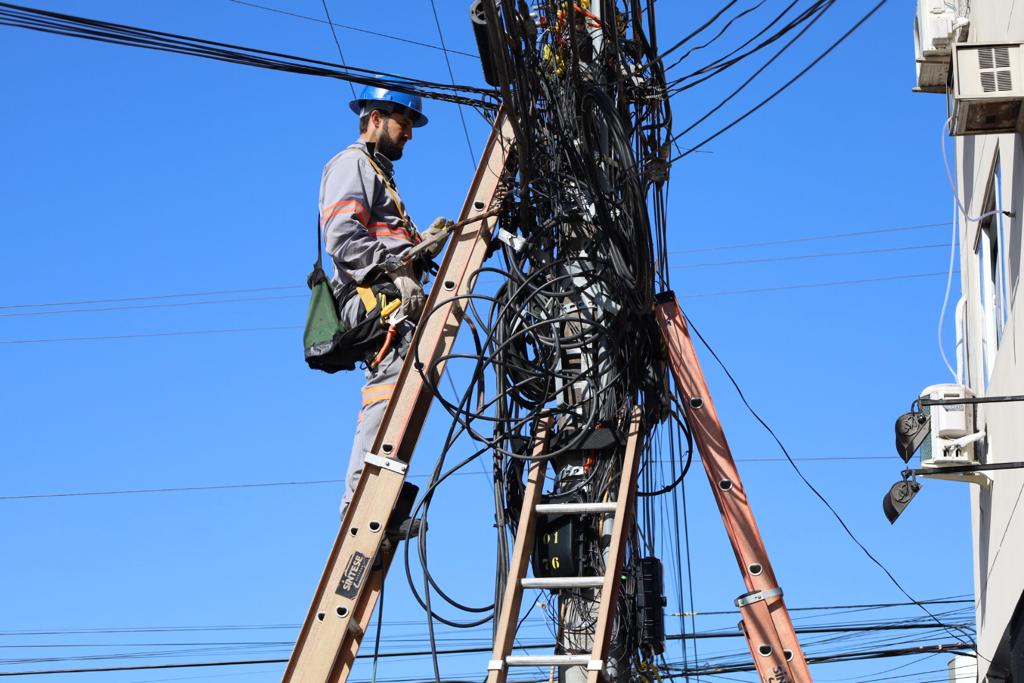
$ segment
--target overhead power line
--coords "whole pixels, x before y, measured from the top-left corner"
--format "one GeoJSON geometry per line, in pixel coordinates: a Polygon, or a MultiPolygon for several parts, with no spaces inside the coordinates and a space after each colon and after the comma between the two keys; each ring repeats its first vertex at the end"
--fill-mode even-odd
{"type": "MultiPolygon", "coordinates": [[[[455,79],[449,55],[440,21],[438,15],[435,0],[429,0],[431,7],[437,31],[451,83],[455,85],[455,79]]],[[[473,148],[463,110],[461,105],[458,105],[458,111],[468,149],[471,168],[475,168],[476,164],[476,156],[473,148]]]]}
{"type": "MultiPolygon", "coordinates": [[[[808,6],[802,9],[795,17],[784,24],[776,31],[748,49],[751,44],[766,33],[798,4],[799,0],[793,0],[765,27],[754,36],[729,53],[692,72],[675,78],[667,83],[670,95],[692,88],[732,68],[771,45],[802,25],[807,24],[793,40],[780,50],[785,50],[808,30],[810,24],[814,23],[835,4],[836,0],[815,0],[808,6]]],[[[675,68],[683,59],[679,59],[667,69],[675,68]]]]}
{"type": "Polygon", "coordinates": [[[741,249],[786,245],[806,242],[848,238],[891,233],[914,231],[933,228],[952,226],[950,221],[880,228],[867,230],[840,232],[777,240],[728,244],[673,250],[669,250],[669,254],[682,254],[741,249]]]}
{"type": "MultiPolygon", "coordinates": [[[[331,18],[327,3],[327,0],[321,0],[326,18],[326,22],[330,28],[331,34],[335,43],[341,64],[347,68],[347,64],[336,32],[334,24],[331,18]]],[[[356,95],[353,83],[349,80],[348,85],[354,100],[356,95]]]]}
{"type": "Polygon", "coordinates": [[[0,309],[35,308],[85,305],[169,299],[220,295],[298,289],[306,289],[304,285],[289,285],[285,286],[249,288],[165,294],[95,299],[75,300],[56,302],[0,305],[0,309]]]}
{"type": "MultiPolygon", "coordinates": [[[[744,120],[767,104],[801,78],[871,18],[889,0],[880,0],[848,30],[792,78],[742,115],[689,149],[673,158],[672,163],[685,157],[726,132],[744,120]]],[[[676,142],[678,135],[671,140],[676,142]]]]}
{"type": "Polygon", "coordinates": [[[137,494],[148,494],[178,492],[265,488],[295,486],[304,486],[343,483],[342,479],[325,479],[321,480],[288,481],[213,485],[128,489],[97,491],[52,493],[22,495],[0,496],[0,500],[19,500],[42,499],[78,497],[92,497],[137,494]]]}
{"type": "MultiPolygon", "coordinates": [[[[23,311],[8,313],[0,313],[0,318],[27,317],[84,313],[161,309],[240,303],[304,299],[307,295],[285,295],[177,302],[84,308],[69,308],[62,310],[23,311]]],[[[747,265],[837,257],[913,251],[938,248],[948,248],[948,244],[933,244],[890,248],[835,252],[791,256],[686,264],[670,267],[673,271],[700,268],[747,265]]],[[[114,301],[147,300],[147,296],[109,300],[114,301]]],[[[0,309],[24,308],[32,305],[0,306],[0,309]]],[[[165,295],[161,297],[150,297],[155,299],[179,296],[199,296],[199,293],[190,295],[165,295]]],[[[691,295],[696,296],[725,295],[733,292],[722,292],[705,295],[691,295]]],[[[36,304],[35,306],[56,306],[60,304],[36,304]]],[[[301,285],[282,289],[302,289],[301,285]]],[[[858,283],[863,281],[855,280],[840,283],[858,283]]],[[[737,290],[741,293],[756,290],[737,290]]],[[[786,289],[792,286],[786,286],[778,289],[786,289]]],[[[900,277],[918,277],[916,276],[896,276],[900,277]]]]}
{"type": "Polygon", "coordinates": [[[7,345],[21,345],[86,341],[99,341],[171,337],[242,333],[304,329],[302,326],[293,325],[279,326],[217,329],[130,334],[68,337],[8,340],[0,340],[0,344],[7,345]]]}
{"type": "MultiPolygon", "coordinates": [[[[857,231],[837,232],[786,239],[755,242],[722,244],[683,249],[670,250],[668,254],[688,254],[756,248],[875,235],[922,230],[950,226],[950,221],[879,228],[857,231]]],[[[0,310],[28,308],[61,307],[183,298],[303,289],[307,289],[306,285],[286,285],[280,286],[183,292],[162,294],[69,300],[55,302],[0,304],[0,310]]]]}
{"type": "MultiPolygon", "coordinates": [[[[302,326],[292,325],[198,330],[86,336],[18,339],[0,340],[0,345],[27,345],[74,342],[123,340],[168,337],[212,335],[303,329],[302,326]]],[[[898,275],[771,287],[679,294],[680,298],[689,299],[767,293],[783,291],[815,289],[917,279],[940,276],[946,277],[948,272],[939,272],[898,275]]]]}
{"type": "MultiPolygon", "coordinates": [[[[675,136],[674,140],[679,138],[708,119],[741,92],[770,66],[774,61],[780,57],[809,30],[813,27],[818,20],[824,16],[826,12],[835,5],[829,3],[821,6],[807,22],[805,26],[791,39],[787,42],[758,69],[742,83],[717,104],[675,136]]],[[[702,80],[684,88],[691,87],[702,80]]]]}
{"type": "Polygon", "coordinates": [[[897,247],[807,254],[787,256],[712,262],[705,262],[670,266],[670,269],[677,270],[698,268],[743,265],[750,265],[779,262],[850,256],[869,255],[923,250],[940,248],[945,249],[949,248],[948,242],[938,244],[916,245],[897,247]]]}
{"type": "MultiPolygon", "coordinates": [[[[116,666],[85,668],[74,668],[39,670],[20,672],[0,672],[0,677],[29,676],[130,671],[246,666],[265,664],[282,664],[288,662],[287,658],[260,659],[116,666]]],[[[964,650],[964,645],[959,643],[941,643],[883,650],[879,649],[842,652],[825,655],[807,657],[809,663],[825,663],[867,660],[946,651],[953,652],[964,650]]],[[[755,668],[752,664],[718,666],[710,665],[688,668],[670,665],[662,674],[662,679],[672,679],[680,677],[749,671],[755,668]]],[[[482,646],[433,651],[395,652],[355,655],[356,659],[415,656],[490,653],[493,646],[482,646]]],[[[555,643],[521,644],[520,649],[540,649],[553,647],[555,643]]]]}
{"type": "Polygon", "coordinates": [[[93,19],[0,2],[0,25],[112,44],[185,55],[284,72],[333,78],[359,84],[383,87],[432,99],[490,109],[497,108],[497,93],[492,89],[432,82],[358,67],[333,64],[329,62],[177,34],[93,19]]]}
{"type": "MultiPolygon", "coordinates": [[[[909,601],[913,602],[937,624],[942,623],[935,614],[913,597],[895,576],[866,546],[853,531],[846,521],[818,488],[813,485],[793,459],[790,453],[777,434],[759,413],[751,405],[739,384],[721,358],[707,340],[684,312],[683,317],[690,328],[719,365],[735,389],[741,401],[753,417],[772,438],[801,481],[821,502],[832,515],[849,538],[863,553],[867,558],[881,570],[890,581],[909,601]]],[[[971,649],[978,654],[974,644],[969,645],[951,630],[946,629],[947,634],[958,641],[961,647],[971,649]]],[[[960,629],[961,636],[965,633],[960,629]]]]}
{"type": "Polygon", "coordinates": [[[131,304],[120,306],[97,307],[89,308],[74,308],[59,310],[25,311],[13,313],[0,313],[0,317],[24,317],[81,313],[104,312],[134,310],[161,309],[224,304],[288,300],[306,298],[307,295],[284,295],[225,299],[198,301],[190,301],[169,303],[131,304]]]}
{"type": "MultiPolygon", "coordinates": [[[[0,501],[80,497],[91,497],[138,494],[151,494],[185,492],[242,489],[247,489],[334,484],[343,483],[342,479],[319,479],[317,480],[304,480],[189,486],[121,489],[96,491],[63,492],[17,495],[0,495],[0,501]]],[[[883,460],[892,460],[893,456],[859,456],[813,457],[794,458],[801,462],[847,462],[883,460]]],[[[784,463],[786,458],[739,458],[735,461],[752,463],[771,462],[784,463]]],[[[453,472],[450,476],[485,476],[485,472],[453,472]]],[[[431,475],[407,475],[407,478],[423,478],[431,475]]]]}
{"type": "MultiPolygon", "coordinates": [[[[806,657],[808,664],[818,664],[891,658],[911,655],[941,652],[957,653],[974,647],[974,643],[941,643],[935,644],[900,648],[884,649],[876,649],[838,653],[829,655],[806,657]]],[[[696,667],[689,669],[673,669],[670,673],[662,672],[661,676],[662,680],[698,676],[705,676],[729,673],[737,673],[756,670],[752,663],[730,666],[710,666],[696,667]]]]}
{"type": "MultiPolygon", "coordinates": [[[[878,609],[913,606],[920,604],[932,605],[937,604],[962,604],[973,603],[973,599],[955,597],[953,598],[942,598],[926,599],[915,602],[864,603],[826,606],[796,607],[786,607],[789,612],[835,610],[855,610],[878,609]]],[[[736,614],[736,610],[722,610],[720,611],[707,611],[695,612],[693,616],[715,616],[736,614]]]]}
{"type": "MultiPolygon", "coordinates": [[[[185,632],[236,631],[295,629],[302,625],[297,623],[286,624],[212,625],[85,628],[60,630],[46,629],[0,630],[0,637],[15,637],[49,635],[74,635],[160,633],[185,632]]],[[[860,603],[829,605],[816,605],[801,607],[788,607],[788,611],[797,612],[826,611],[862,611],[916,606],[915,602],[882,602],[878,603],[860,603]]],[[[966,593],[962,595],[948,596],[918,600],[919,604],[934,605],[970,604],[974,602],[966,593]]],[[[709,616],[734,615],[738,613],[738,609],[715,611],[699,611],[691,614],[702,617],[709,616]]],[[[388,621],[394,625],[405,625],[420,624],[420,621],[388,621]]],[[[545,621],[540,616],[535,621],[545,621]]],[[[666,616],[679,616],[673,613],[666,616]]]]}
{"type": "MultiPolygon", "coordinates": [[[[366,34],[390,40],[441,51],[445,49],[437,45],[399,36],[336,22],[332,22],[333,26],[347,30],[366,34]]],[[[243,6],[320,23],[328,23],[324,20],[319,18],[242,0],[228,0],[231,2],[243,6]]],[[[479,59],[478,55],[457,49],[447,48],[450,53],[475,59],[479,59]]]]}
{"type": "Polygon", "coordinates": [[[813,289],[905,280],[940,276],[945,277],[949,274],[944,271],[938,272],[877,277],[869,278],[812,283],[801,285],[790,285],[774,287],[756,288],[699,293],[689,294],[680,294],[680,297],[688,299],[765,293],[806,289],[813,289]]]}

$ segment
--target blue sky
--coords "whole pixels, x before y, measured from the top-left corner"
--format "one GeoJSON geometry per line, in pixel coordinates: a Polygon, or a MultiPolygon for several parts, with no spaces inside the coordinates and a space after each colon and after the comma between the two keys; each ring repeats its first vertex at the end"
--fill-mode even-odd
{"type": "MultiPolygon", "coordinates": [[[[0,387],[0,544],[5,550],[0,569],[0,670],[286,656],[337,530],[338,483],[98,496],[19,498],[47,494],[340,479],[352,438],[361,376],[316,374],[304,367],[300,344],[320,168],[356,135],[348,85],[339,82],[1,28],[3,163],[0,167],[0,387]],[[128,643],[244,642],[237,650],[132,659],[17,662],[11,660],[189,649],[128,643]],[[59,307],[10,306],[236,290],[247,292],[59,307]],[[246,629],[152,632],[138,629],[226,626],[246,629]],[[111,647],[27,647],[70,643],[111,647]],[[258,331],[178,334],[244,328],[258,331]]],[[[802,470],[917,599],[962,595],[973,591],[967,485],[930,481],[895,528],[883,518],[879,502],[902,468],[892,447],[892,423],[925,385],[949,380],[934,342],[948,261],[952,203],[939,148],[945,102],[941,96],[913,94],[913,3],[890,2],[864,27],[773,103],[673,167],[669,198],[672,281],[687,313],[729,367],[751,402],[799,460],[802,470]],[[926,224],[932,227],[742,248],[734,246],[926,224]]],[[[786,463],[703,348],[704,368],[790,607],[903,601],[903,596],[849,539],[786,463]]],[[[325,24],[223,0],[38,2],[38,7],[334,61],[335,44],[325,24]]],[[[431,513],[431,571],[470,603],[487,604],[493,587],[493,532],[488,479],[479,466],[454,479],[431,513]]],[[[459,212],[473,170],[457,111],[451,104],[428,103],[431,125],[417,131],[396,171],[403,197],[418,223],[459,212]]],[[[686,609],[726,610],[743,587],[701,469],[694,467],[686,484],[693,594],[685,593],[686,609]]],[[[679,142],[694,145],[788,80],[862,15],[867,5],[846,0],[835,7],[746,91],[679,142]]],[[[440,51],[338,28],[349,64],[444,82],[448,72],[440,51]]],[[[334,0],[334,21],[436,44],[438,38],[428,1],[358,6],[334,0]]],[[[389,580],[384,634],[386,647],[421,649],[425,628],[399,570],[389,580]]],[[[277,680],[280,665],[243,668],[56,676],[55,680],[277,680]]],[[[704,114],[756,67],[739,67],[673,100],[677,131],[704,114]]],[[[815,669],[816,680],[868,680],[873,672],[910,662],[901,675],[940,669],[946,657],[828,665],[815,669]]],[[[657,4],[660,43],[669,45],[713,12],[719,2],[657,4]]],[[[449,48],[475,52],[464,2],[437,1],[449,48]]],[[[764,24],[784,3],[771,0],[703,54],[717,56],[764,24]]],[[[445,421],[435,409],[413,464],[414,477],[428,473],[445,421]]],[[[319,0],[264,0],[265,6],[322,19],[319,0]]],[[[382,676],[426,675],[429,664],[423,659],[382,663],[382,676]]],[[[486,655],[446,658],[448,675],[482,673],[486,655]]],[[[457,81],[483,84],[476,60],[452,54],[457,81]]],[[[699,658],[743,649],[742,639],[700,646],[699,658]]],[[[479,154],[487,126],[467,110],[470,140],[479,154]]],[[[697,620],[698,631],[734,625],[730,616],[697,620]]],[[[446,636],[486,644],[487,629],[446,636]]]]}

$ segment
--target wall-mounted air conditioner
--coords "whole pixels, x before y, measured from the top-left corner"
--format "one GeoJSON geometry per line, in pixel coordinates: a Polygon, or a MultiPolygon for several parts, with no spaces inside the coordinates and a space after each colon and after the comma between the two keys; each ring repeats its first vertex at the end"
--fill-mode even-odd
{"type": "Polygon", "coordinates": [[[959,16],[955,3],[951,0],[917,0],[917,8],[914,31],[917,78],[915,91],[942,93],[946,92],[949,74],[952,48],[960,28],[966,25],[967,20],[959,16]]]}
{"type": "Polygon", "coordinates": [[[1017,43],[1002,43],[980,44],[955,44],[953,52],[953,90],[952,111],[954,135],[971,135],[1015,132],[1021,129],[1024,119],[1024,62],[1022,55],[1024,45],[1017,43]]]}
{"type": "MultiPolygon", "coordinates": [[[[974,404],[927,405],[921,409],[929,416],[931,429],[929,437],[922,443],[920,453],[923,468],[976,464],[974,443],[982,437],[975,429],[974,404]]],[[[939,384],[927,387],[920,393],[920,398],[936,400],[959,400],[973,397],[973,393],[966,386],[958,384],[939,384]]]]}

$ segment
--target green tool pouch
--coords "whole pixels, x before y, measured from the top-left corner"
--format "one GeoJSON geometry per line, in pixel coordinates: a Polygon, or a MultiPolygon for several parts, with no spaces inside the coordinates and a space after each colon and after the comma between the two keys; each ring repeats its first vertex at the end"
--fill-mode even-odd
{"type": "MultiPolygon", "coordinates": [[[[370,298],[364,298],[363,317],[352,327],[339,318],[339,306],[357,292],[355,286],[349,286],[342,292],[341,301],[336,301],[329,281],[322,268],[322,257],[319,228],[318,224],[317,229],[317,260],[307,280],[311,295],[303,338],[306,362],[310,368],[333,374],[341,370],[353,370],[358,363],[367,363],[377,353],[384,341],[387,331],[381,316],[381,303],[398,299],[398,291],[389,281],[371,286],[373,306],[369,307],[370,298]]],[[[384,305],[384,311],[391,307],[384,305]]]]}

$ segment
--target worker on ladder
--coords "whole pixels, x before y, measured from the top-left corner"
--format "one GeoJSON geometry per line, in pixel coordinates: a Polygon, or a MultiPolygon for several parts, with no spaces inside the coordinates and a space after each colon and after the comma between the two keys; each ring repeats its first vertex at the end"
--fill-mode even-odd
{"type": "Polygon", "coordinates": [[[368,85],[349,106],[359,117],[359,139],[331,159],[323,170],[319,198],[320,224],[327,252],[332,256],[335,271],[331,282],[341,321],[352,328],[371,314],[386,316],[390,329],[380,349],[365,359],[366,366],[361,408],[347,471],[341,509],[343,518],[362,471],[365,456],[373,444],[425,299],[423,288],[430,257],[437,256],[445,242],[437,233],[447,233],[451,223],[440,216],[421,237],[407,213],[394,179],[393,162],[401,158],[405,144],[413,138],[413,129],[427,124],[419,96],[368,85]],[[425,240],[433,243],[422,253],[426,258],[410,259],[406,257],[412,246],[425,240]],[[389,302],[388,293],[398,297],[389,302]]]}

